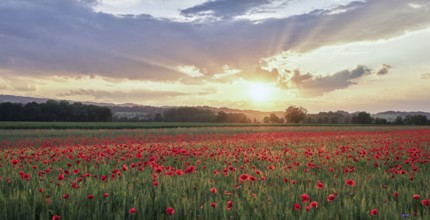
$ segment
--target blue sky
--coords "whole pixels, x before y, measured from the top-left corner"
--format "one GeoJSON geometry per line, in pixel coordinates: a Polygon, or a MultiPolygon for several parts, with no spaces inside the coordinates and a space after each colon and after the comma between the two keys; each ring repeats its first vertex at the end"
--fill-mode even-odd
{"type": "Polygon", "coordinates": [[[131,102],[146,105],[205,105],[246,109],[273,110],[282,110],[291,105],[301,105],[314,112],[340,109],[350,111],[366,110],[372,112],[388,110],[419,110],[430,111],[430,59],[430,2],[426,0],[376,0],[360,1],[340,0],[326,1],[304,0],[182,0],[1,0],[0,8],[0,94],[6,94],[44,97],[69,100],[126,103],[131,102]]]}

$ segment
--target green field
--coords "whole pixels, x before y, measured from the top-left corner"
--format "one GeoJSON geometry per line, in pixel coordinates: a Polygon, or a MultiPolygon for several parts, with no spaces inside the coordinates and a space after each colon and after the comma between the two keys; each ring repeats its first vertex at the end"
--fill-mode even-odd
{"type": "Polygon", "coordinates": [[[179,127],[172,128],[134,129],[0,129],[0,219],[51,219],[59,215],[63,219],[382,219],[430,219],[430,207],[428,203],[430,183],[428,179],[430,151],[430,127],[365,126],[341,126],[337,127],[315,126],[211,127],[179,127]]]}

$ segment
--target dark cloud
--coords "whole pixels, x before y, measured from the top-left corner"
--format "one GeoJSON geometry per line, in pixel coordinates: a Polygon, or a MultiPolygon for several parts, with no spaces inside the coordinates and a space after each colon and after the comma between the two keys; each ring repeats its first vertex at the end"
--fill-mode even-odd
{"type": "MultiPolygon", "coordinates": [[[[343,70],[330,75],[324,76],[315,76],[309,73],[301,74],[300,71],[296,70],[290,72],[291,75],[289,79],[283,78],[284,81],[280,81],[281,86],[288,88],[298,88],[301,94],[307,96],[320,96],[325,93],[340,89],[346,88],[357,83],[355,80],[364,77],[364,76],[372,74],[372,69],[362,65],[358,65],[354,68],[349,70],[343,70]]],[[[285,76],[288,77],[288,74],[285,76]]]]}
{"type": "MultiPolygon", "coordinates": [[[[259,22],[227,19],[216,22],[206,23],[190,22],[186,23],[154,18],[148,15],[132,16],[117,16],[96,12],[90,7],[96,0],[1,0],[0,5],[0,68],[30,75],[97,75],[118,78],[171,81],[176,81],[185,75],[177,71],[177,66],[194,65],[204,70],[209,77],[223,71],[222,67],[226,65],[243,71],[240,75],[246,77],[253,76],[261,58],[271,56],[286,50],[304,52],[328,45],[358,41],[384,39],[404,34],[407,31],[418,30],[430,26],[430,13],[426,13],[425,9],[409,7],[411,1],[399,0],[370,0],[366,2],[354,2],[336,9],[314,11],[306,14],[279,19],[267,19],[259,22]],[[345,10],[339,14],[334,10],[345,10]],[[390,13],[380,13],[386,11],[390,13]]],[[[220,0],[205,3],[183,11],[184,14],[208,10],[230,16],[242,14],[249,9],[270,1],[232,1],[220,0]],[[226,6],[231,4],[231,10],[226,6]]],[[[416,0],[412,2],[430,7],[428,0],[416,0]]]]}
{"type": "Polygon", "coordinates": [[[210,14],[212,16],[219,18],[230,18],[244,14],[251,9],[255,8],[259,6],[268,4],[274,1],[272,0],[233,0],[235,1],[227,0],[213,0],[182,10],[181,9],[181,14],[185,16],[193,16],[206,15],[210,14]]]}
{"type": "Polygon", "coordinates": [[[103,100],[109,99],[114,100],[140,100],[144,101],[151,100],[158,100],[161,98],[168,98],[181,96],[190,95],[187,93],[171,91],[165,91],[143,90],[136,90],[128,92],[120,91],[95,90],[89,89],[77,89],[79,90],[73,90],[65,93],[57,94],[62,97],[79,96],[86,96],[94,98],[94,99],[103,100]]]}
{"type": "Polygon", "coordinates": [[[386,64],[382,64],[381,68],[375,73],[378,75],[383,75],[387,74],[392,67],[391,65],[386,64]]]}

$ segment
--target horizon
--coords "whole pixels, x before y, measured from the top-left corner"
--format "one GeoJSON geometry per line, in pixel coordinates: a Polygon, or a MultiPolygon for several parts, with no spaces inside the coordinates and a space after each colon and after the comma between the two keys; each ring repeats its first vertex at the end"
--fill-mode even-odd
{"type": "Polygon", "coordinates": [[[61,100],[120,104],[129,103],[148,106],[205,106],[270,112],[283,111],[290,105],[302,106],[312,113],[343,110],[349,112],[365,111],[373,114],[386,111],[415,111],[430,112],[430,59],[430,43],[430,2],[426,0],[339,0],[333,1],[243,0],[232,1],[224,0],[147,1],[124,0],[119,3],[114,0],[4,0],[0,5],[0,94],[61,100]]]}
{"type": "MultiPolygon", "coordinates": [[[[196,105],[190,106],[166,106],[146,105],[142,105],[134,103],[112,103],[100,102],[82,101],[66,100],[54,99],[50,99],[57,101],[66,101],[70,103],[80,102],[88,104],[93,104],[101,106],[114,107],[132,107],[136,106],[141,107],[169,108],[193,107],[194,108],[213,108],[222,109],[224,108],[235,111],[235,110],[242,111],[253,111],[265,113],[283,112],[287,109],[270,111],[265,111],[253,109],[246,109],[232,108],[224,106],[219,107],[213,106],[196,105]]],[[[383,111],[375,112],[371,112],[364,109],[360,110],[352,111],[348,111],[341,109],[334,109],[326,111],[310,112],[306,112],[309,114],[315,114],[327,112],[346,112],[350,114],[361,112],[366,112],[375,115],[380,113],[393,112],[404,113],[419,112],[426,113],[430,114],[429,112],[422,110],[416,110],[402,111],[395,109],[388,109],[383,111]]],[[[33,99],[31,98],[51,100],[48,98],[41,98],[22,96],[15,96],[15,97],[33,99]]],[[[12,95],[0,94],[0,96],[14,96],[12,95]]],[[[30,102],[14,102],[19,103],[25,104],[30,102]]],[[[304,107],[306,110],[306,106],[301,106],[304,107]]]]}

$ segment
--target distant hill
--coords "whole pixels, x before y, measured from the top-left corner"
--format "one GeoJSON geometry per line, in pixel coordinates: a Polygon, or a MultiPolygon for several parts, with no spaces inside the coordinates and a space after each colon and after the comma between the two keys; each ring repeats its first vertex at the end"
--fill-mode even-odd
{"type": "MultiPolygon", "coordinates": [[[[111,109],[114,117],[136,118],[146,120],[153,119],[157,113],[162,113],[169,109],[180,107],[183,106],[163,106],[161,107],[140,105],[132,103],[117,104],[111,103],[89,102],[81,102],[84,104],[89,104],[107,107],[111,109]]],[[[282,111],[269,112],[252,110],[241,110],[224,107],[196,106],[191,106],[197,108],[210,110],[214,112],[223,111],[227,113],[242,113],[247,115],[251,120],[255,119],[262,123],[264,117],[268,116],[273,113],[280,117],[284,117],[284,112],[282,111]]],[[[403,117],[407,115],[423,115],[430,119],[430,112],[413,111],[409,112],[401,111],[387,111],[374,114],[371,117],[385,119],[389,121],[394,121],[396,117],[401,116],[403,117]]],[[[4,95],[0,95],[0,102],[26,103],[34,102],[41,103],[45,102],[50,99],[44,98],[26,97],[22,96],[4,95]]],[[[346,116],[350,113],[343,111],[337,111],[335,112],[346,116]]],[[[316,114],[308,114],[311,116],[316,114]]],[[[65,101],[74,102],[70,100],[65,101]]]]}
{"type": "Polygon", "coordinates": [[[430,112],[414,111],[409,112],[401,111],[384,111],[386,112],[375,113],[377,114],[372,114],[372,117],[376,117],[380,118],[385,119],[388,121],[393,121],[399,116],[406,117],[404,116],[411,115],[423,115],[427,117],[428,118],[430,118],[430,112]]]}
{"type": "MultiPolygon", "coordinates": [[[[184,106],[163,106],[161,107],[140,105],[132,103],[117,104],[109,103],[87,102],[81,102],[84,104],[90,104],[94,105],[107,107],[111,109],[114,117],[138,118],[144,120],[153,119],[157,113],[162,113],[166,110],[184,106]]],[[[251,120],[255,119],[262,122],[264,117],[274,113],[281,117],[284,113],[282,111],[274,112],[267,112],[252,110],[244,110],[234,109],[223,107],[220,108],[207,106],[191,106],[197,108],[210,110],[214,112],[223,111],[227,113],[243,113],[247,115],[251,120]]],[[[0,95],[0,103],[3,102],[21,103],[24,104],[32,102],[43,103],[50,99],[44,98],[26,97],[22,96],[4,95],[0,95]]],[[[65,100],[71,102],[76,102],[69,100],[65,100]]]]}

